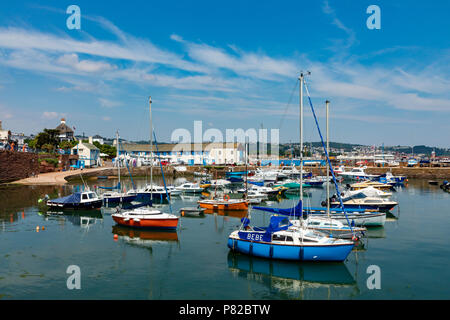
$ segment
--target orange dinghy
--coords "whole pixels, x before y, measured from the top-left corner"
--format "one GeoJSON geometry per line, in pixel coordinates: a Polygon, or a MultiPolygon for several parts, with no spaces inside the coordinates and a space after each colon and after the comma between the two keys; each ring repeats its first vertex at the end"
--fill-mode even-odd
{"type": "Polygon", "coordinates": [[[248,200],[238,199],[228,199],[230,198],[225,196],[223,200],[212,199],[200,200],[196,203],[198,203],[200,207],[211,210],[247,210],[248,208],[248,200]]]}
{"type": "Polygon", "coordinates": [[[138,208],[133,210],[112,214],[113,220],[118,224],[123,226],[141,228],[173,229],[177,228],[179,218],[172,214],[165,213],[155,209],[151,208],[138,208]]]}

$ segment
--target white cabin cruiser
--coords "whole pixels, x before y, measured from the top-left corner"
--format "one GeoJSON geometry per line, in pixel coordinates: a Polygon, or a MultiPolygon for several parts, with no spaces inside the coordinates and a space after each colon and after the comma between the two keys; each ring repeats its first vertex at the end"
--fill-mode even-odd
{"type": "Polygon", "coordinates": [[[358,167],[354,168],[350,171],[345,172],[341,172],[340,175],[341,176],[345,179],[353,181],[368,180],[378,177],[380,175],[376,175],[368,174],[365,171],[366,167],[358,167]]]}
{"type": "Polygon", "coordinates": [[[184,193],[200,193],[204,191],[204,188],[200,187],[199,184],[195,183],[191,183],[187,182],[189,183],[185,183],[177,187],[175,187],[175,190],[179,190],[183,192],[184,193]]]}

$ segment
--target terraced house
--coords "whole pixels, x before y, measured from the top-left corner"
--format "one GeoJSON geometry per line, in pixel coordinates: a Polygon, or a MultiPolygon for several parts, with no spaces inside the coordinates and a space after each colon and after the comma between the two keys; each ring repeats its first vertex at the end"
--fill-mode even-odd
{"type": "MultiPolygon", "coordinates": [[[[160,157],[161,161],[166,161],[170,163],[174,163],[192,165],[197,164],[210,165],[214,164],[218,165],[225,164],[242,164],[245,160],[245,150],[244,145],[237,143],[209,143],[195,144],[180,143],[178,144],[158,144],[158,154],[156,151],[156,146],[153,144],[153,154],[155,161],[160,157]]],[[[151,159],[150,144],[123,144],[120,149],[120,154],[143,159],[151,159]]]]}

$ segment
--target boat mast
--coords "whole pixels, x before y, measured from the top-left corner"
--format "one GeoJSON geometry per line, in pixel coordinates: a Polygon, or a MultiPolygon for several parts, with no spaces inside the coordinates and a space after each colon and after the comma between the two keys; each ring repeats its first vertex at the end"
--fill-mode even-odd
{"type": "Polygon", "coordinates": [[[303,209],[303,81],[304,77],[303,73],[301,73],[299,78],[300,84],[299,90],[300,90],[299,94],[300,100],[299,104],[301,105],[299,106],[300,110],[300,160],[300,185],[299,189],[300,193],[300,200],[302,203],[302,211],[303,209]]]}
{"type": "Polygon", "coordinates": [[[119,153],[120,155],[119,148],[119,132],[117,129],[116,134],[116,138],[117,146],[116,150],[117,154],[117,159],[118,173],[118,184],[120,191],[122,190],[121,186],[120,173],[120,166],[119,153]]]}
{"type": "Polygon", "coordinates": [[[245,168],[246,172],[245,191],[245,200],[249,199],[248,198],[248,149],[249,151],[248,144],[248,139],[246,136],[245,147],[246,164],[245,168]]]}
{"type": "MultiPolygon", "coordinates": [[[[330,101],[326,100],[326,133],[327,147],[326,145],[327,150],[327,154],[329,154],[329,102],[330,101]]],[[[330,200],[329,191],[329,169],[330,171],[328,160],[327,163],[326,173],[327,183],[327,208],[327,216],[330,217],[330,207],[329,198],[330,200]]]]}
{"type": "Polygon", "coordinates": [[[152,197],[153,191],[153,178],[152,174],[153,170],[153,158],[154,160],[153,153],[153,142],[152,144],[153,139],[153,135],[152,118],[152,112],[151,108],[152,102],[151,95],[149,98],[149,102],[150,120],[150,152],[151,156],[150,175],[150,196],[151,202],[153,199],[153,195],[152,197]]]}

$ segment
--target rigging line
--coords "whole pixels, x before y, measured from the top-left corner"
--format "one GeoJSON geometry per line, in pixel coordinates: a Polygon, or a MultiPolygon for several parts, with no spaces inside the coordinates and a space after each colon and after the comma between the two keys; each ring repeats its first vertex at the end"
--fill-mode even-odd
{"type": "Polygon", "coordinates": [[[314,117],[315,121],[321,140],[329,166],[333,179],[340,203],[341,207],[351,231],[353,236],[355,235],[354,231],[349,220],[346,212],[344,206],[337,182],[335,176],[333,168],[332,168],[327,149],[326,149],[317,119],[313,106],[308,88],[306,84],[306,81],[303,80],[305,85],[305,87],[312,113],[314,117]]]}
{"type": "MultiPolygon", "coordinates": [[[[155,131],[153,129],[153,137],[155,141],[156,152],[158,156],[158,158],[160,165],[161,172],[163,180],[164,186],[166,192],[166,196],[169,202],[170,213],[172,213],[172,208],[169,194],[168,193],[165,179],[163,167],[161,161],[161,159],[160,154],[158,150],[158,146],[157,142],[156,135],[155,131]]],[[[151,189],[152,191],[153,186],[152,184],[151,189]]]]}
{"type": "Polygon", "coordinates": [[[282,118],[281,116],[280,122],[278,126],[278,129],[280,129],[283,123],[287,113],[289,107],[292,101],[294,93],[296,92],[297,84],[297,83],[299,80],[297,79],[291,93],[290,97],[286,106],[283,113],[282,118]]]}

